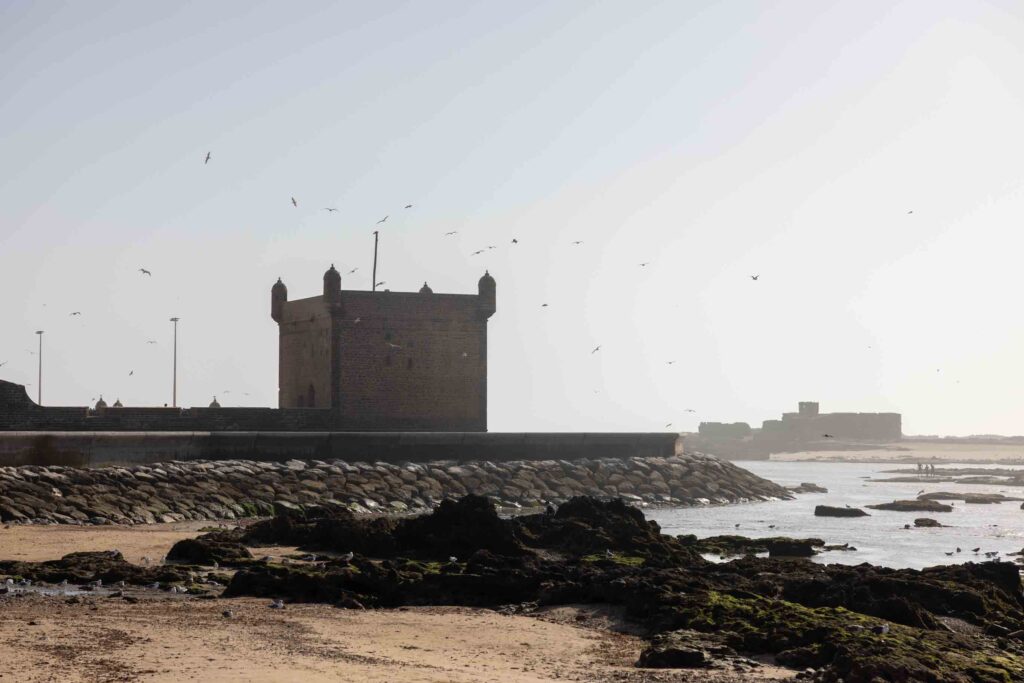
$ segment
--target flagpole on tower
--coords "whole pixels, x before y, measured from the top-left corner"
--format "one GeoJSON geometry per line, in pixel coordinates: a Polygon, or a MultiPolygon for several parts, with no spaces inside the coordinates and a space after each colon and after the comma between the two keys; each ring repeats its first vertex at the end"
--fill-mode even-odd
{"type": "Polygon", "coordinates": [[[376,275],[377,269],[378,247],[379,235],[379,231],[375,230],[373,234],[375,238],[374,245],[373,274],[372,272],[372,291],[375,292],[377,283],[376,275]]]}

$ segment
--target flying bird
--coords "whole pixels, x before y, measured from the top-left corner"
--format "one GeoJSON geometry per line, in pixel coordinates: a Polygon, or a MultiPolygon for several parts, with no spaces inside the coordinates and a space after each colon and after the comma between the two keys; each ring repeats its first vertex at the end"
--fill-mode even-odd
{"type": "Polygon", "coordinates": [[[389,215],[386,215],[385,217],[377,221],[377,224],[381,224],[385,222],[388,219],[389,215]]]}
{"type": "Polygon", "coordinates": [[[361,321],[361,317],[358,317],[353,320],[353,324],[359,324],[361,321]]]}
{"type": "Polygon", "coordinates": [[[540,306],[543,307],[547,307],[550,306],[546,303],[544,303],[540,306]]]}
{"type": "Polygon", "coordinates": [[[601,345],[597,345],[591,352],[592,355],[601,349],[601,345]]]}
{"type": "Polygon", "coordinates": [[[357,267],[349,271],[348,272],[349,275],[353,274],[360,269],[357,267]]]}
{"type": "Polygon", "coordinates": [[[378,282],[373,286],[378,287],[383,285],[387,283],[385,281],[382,281],[378,282]]]}
{"type": "Polygon", "coordinates": [[[757,275],[751,275],[750,278],[754,281],[760,280],[759,279],[760,275],[759,274],[757,275]]]}
{"type": "Polygon", "coordinates": [[[326,206],[323,210],[330,212],[337,212],[338,210],[337,208],[327,207],[326,206]]]}
{"type": "Polygon", "coordinates": [[[145,268],[141,268],[140,267],[139,272],[144,275],[150,276],[153,274],[145,268]]]}
{"type": "Polygon", "coordinates": [[[403,348],[399,345],[395,344],[391,342],[386,342],[389,347],[398,349],[399,348],[403,348]]]}
{"type": "Polygon", "coordinates": [[[671,360],[673,361],[667,361],[666,364],[671,365],[675,363],[677,361],[671,360]]]}
{"type": "Polygon", "coordinates": [[[129,372],[129,376],[133,376],[134,374],[134,370],[132,370],[129,372]]]}
{"type": "Polygon", "coordinates": [[[295,208],[296,206],[297,208],[297,202],[295,198],[293,197],[291,197],[291,202],[295,208]]]}
{"type": "Polygon", "coordinates": [[[458,231],[450,231],[443,234],[446,236],[450,236],[458,234],[458,231]]]}
{"type": "Polygon", "coordinates": [[[147,339],[146,344],[153,345],[157,344],[157,341],[153,340],[148,340],[147,339]]]}
{"type": "Polygon", "coordinates": [[[575,246],[578,245],[582,245],[584,241],[578,240],[577,241],[573,241],[571,244],[575,246]]]}
{"type": "Polygon", "coordinates": [[[76,312],[72,312],[68,315],[73,316],[80,316],[82,312],[78,311],[74,311],[76,312]]]}
{"type": "Polygon", "coordinates": [[[685,409],[684,412],[695,413],[695,410],[693,409],[685,409]]]}
{"type": "Polygon", "coordinates": [[[497,247],[494,245],[488,245],[486,248],[489,250],[494,249],[497,247]]]}
{"type": "Polygon", "coordinates": [[[6,365],[8,361],[3,361],[5,362],[0,362],[0,367],[2,367],[6,365]]]}
{"type": "Polygon", "coordinates": [[[823,438],[834,438],[834,436],[830,434],[822,434],[823,438]]]}
{"type": "Polygon", "coordinates": [[[512,244],[518,244],[518,240],[517,238],[513,238],[511,241],[512,244]]]}
{"type": "Polygon", "coordinates": [[[462,352],[461,356],[464,358],[468,358],[468,353],[466,352],[462,352]]]}
{"type": "Polygon", "coordinates": [[[485,250],[481,249],[481,250],[474,251],[471,255],[478,255],[484,253],[485,250]]]}
{"type": "Polygon", "coordinates": [[[907,213],[908,215],[913,214],[913,210],[908,210],[907,213]]]}
{"type": "Polygon", "coordinates": [[[204,165],[208,164],[211,158],[211,152],[208,151],[205,158],[204,163],[204,165]]]}
{"type": "Polygon", "coordinates": [[[670,422],[665,425],[665,428],[668,428],[672,426],[672,423],[670,422]]]}
{"type": "Polygon", "coordinates": [[[408,209],[413,207],[413,205],[412,204],[408,204],[403,208],[408,209]]]}
{"type": "Polygon", "coordinates": [[[641,267],[645,267],[650,264],[648,263],[650,262],[643,262],[638,265],[641,267]]]}

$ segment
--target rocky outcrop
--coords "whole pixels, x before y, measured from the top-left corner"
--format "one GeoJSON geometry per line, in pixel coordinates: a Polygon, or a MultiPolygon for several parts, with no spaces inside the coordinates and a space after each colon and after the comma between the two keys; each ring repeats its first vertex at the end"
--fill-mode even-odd
{"type": "MultiPolygon", "coordinates": [[[[326,534],[307,545],[309,530],[335,523],[334,511],[323,510],[291,527],[297,535],[276,537],[275,542],[316,552],[316,565],[258,563],[236,572],[224,595],[327,602],[341,606],[389,607],[438,604],[488,606],[508,613],[538,605],[601,604],[625,607],[624,617],[652,639],[638,663],[643,666],[696,667],[729,666],[750,655],[773,655],[778,662],[798,668],[814,667],[821,682],[990,683],[1024,680],[1024,601],[1018,569],[1011,563],[964,564],[914,571],[749,557],[725,563],[709,563],[680,539],[660,534],[656,523],[643,521],[637,510],[621,503],[574,499],[554,512],[505,519],[486,509],[483,500],[470,498],[446,504],[446,510],[419,522],[438,542],[434,546],[415,543],[410,519],[389,520],[390,531],[374,528],[375,542],[387,548],[384,553],[364,554],[350,546],[367,529],[351,528],[352,515],[343,512],[341,526],[355,535],[336,543],[326,534]],[[468,554],[443,558],[463,536],[487,544],[468,554]],[[491,534],[495,536],[515,553],[507,555],[492,550],[491,534]],[[468,531],[477,517],[484,533],[468,531]]],[[[255,525],[274,528],[276,519],[255,525]]]]}
{"type": "Polygon", "coordinates": [[[937,521],[929,518],[918,518],[914,520],[914,527],[931,528],[939,528],[944,526],[937,521]]]}
{"type": "Polygon", "coordinates": [[[918,499],[914,500],[899,500],[888,503],[872,505],[866,506],[869,508],[879,510],[903,512],[929,512],[933,513],[944,512],[951,512],[953,508],[950,506],[934,500],[924,499],[918,499]]]}
{"type": "Polygon", "coordinates": [[[687,506],[732,503],[790,497],[785,489],[732,464],[700,453],[669,457],[491,462],[487,461],[404,463],[293,460],[285,462],[242,461],[188,461],[126,467],[86,468],[29,466],[0,468],[0,521],[11,523],[124,524],[225,519],[273,515],[275,507],[299,510],[312,505],[340,507],[356,512],[403,513],[433,509],[444,499],[476,492],[507,508],[540,507],[579,495],[623,499],[632,504],[687,506]]]}
{"type": "Polygon", "coordinates": [[[858,508],[842,507],[844,508],[822,505],[815,506],[814,515],[821,517],[858,517],[867,516],[870,514],[858,508]]]}

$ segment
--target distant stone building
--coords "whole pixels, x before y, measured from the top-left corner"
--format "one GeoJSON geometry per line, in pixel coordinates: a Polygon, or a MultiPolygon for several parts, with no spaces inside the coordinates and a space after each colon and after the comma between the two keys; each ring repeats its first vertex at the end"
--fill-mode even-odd
{"type": "Polygon", "coordinates": [[[770,420],[762,422],[762,435],[802,441],[813,441],[827,438],[875,441],[894,441],[902,439],[902,422],[900,413],[820,413],[818,402],[799,402],[797,413],[784,413],[781,420],[770,420]]]}
{"type": "Polygon", "coordinates": [[[487,272],[480,278],[476,295],[436,294],[425,283],[419,292],[364,291],[342,290],[340,273],[332,265],[323,276],[323,295],[290,301],[286,286],[280,279],[271,289],[271,317],[279,324],[279,408],[331,408],[341,423],[367,429],[421,429],[431,431],[487,431],[487,322],[496,309],[496,282],[487,272]]]}

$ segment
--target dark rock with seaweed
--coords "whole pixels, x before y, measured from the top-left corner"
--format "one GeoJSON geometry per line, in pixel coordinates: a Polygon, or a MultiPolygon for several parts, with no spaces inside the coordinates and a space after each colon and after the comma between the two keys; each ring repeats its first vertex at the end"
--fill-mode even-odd
{"type": "MultiPolygon", "coordinates": [[[[816,681],[867,683],[876,681],[990,683],[1024,680],[1024,601],[1019,573],[1011,563],[966,564],[917,570],[837,565],[748,556],[730,562],[710,563],[699,555],[709,548],[688,537],[672,538],[624,502],[574,498],[552,513],[502,519],[485,499],[468,496],[422,518],[361,520],[333,510],[284,514],[248,529],[245,542],[267,541],[319,550],[334,558],[313,565],[260,563],[239,569],[224,595],[253,595],[358,607],[446,604],[499,608],[526,603],[545,605],[600,603],[624,607],[625,617],[652,640],[639,663],[645,666],[717,666],[753,655],[772,655],[785,666],[816,669],[816,681]]],[[[717,548],[749,548],[765,541],[719,538],[717,548]]],[[[798,540],[787,539],[797,547],[818,547],[798,540]]]]}

